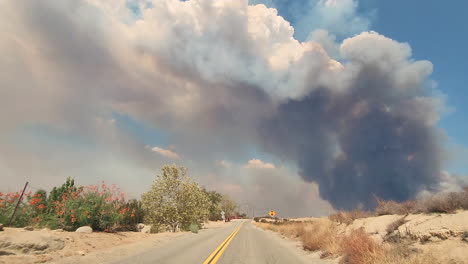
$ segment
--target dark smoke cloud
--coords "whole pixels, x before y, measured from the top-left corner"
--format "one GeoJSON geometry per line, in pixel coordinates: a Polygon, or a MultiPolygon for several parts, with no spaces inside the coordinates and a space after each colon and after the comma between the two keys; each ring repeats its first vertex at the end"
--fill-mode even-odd
{"type": "MultiPolygon", "coordinates": [[[[260,131],[265,149],[287,158],[295,160],[300,168],[300,173],[304,180],[318,183],[321,197],[331,202],[335,208],[351,209],[361,205],[369,209],[373,204],[373,194],[385,199],[394,199],[400,201],[413,198],[422,190],[436,191],[440,180],[441,159],[440,132],[433,125],[433,112],[421,110],[436,107],[426,94],[423,82],[400,84],[392,69],[378,64],[385,63],[384,57],[360,63],[359,66],[348,64],[348,68],[356,67],[357,74],[346,90],[335,90],[329,87],[324,87],[314,90],[304,98],[296,100],[290,100],[280,106],[277,116],[263,123],[260,131]]],[[[373,54],[366,49],[359,58],[366,58],[365,54],[373,54]]],[[[367,47],[371,50],[376,47],[372,44],[367,47]]],[[[386,51],[387,55],[396,55],[386,51]]]]}

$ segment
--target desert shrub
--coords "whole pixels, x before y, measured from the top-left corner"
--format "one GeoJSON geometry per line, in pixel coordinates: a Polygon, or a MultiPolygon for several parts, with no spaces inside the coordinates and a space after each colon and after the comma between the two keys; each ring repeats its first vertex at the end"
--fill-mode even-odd
{"type": "Polygon", "coordinates": [[[376,197],[376,200],[377,204],[375,208],[375,214],[379,216],[384,215],[406,215],[412,213],[416,213],[422,211],[420,210],[418,202],[414,201],[410,201],[398,202],[391,200],[386,201],[376,197]]]}
{"type": "Polygon", "coordinates": [[[458,193],[453,192],[451,193],[445,193],[434,195],[424,200],[423,203],[424,211],[427,213],[454,213],[456,210],[468,208],[468,201],[467,197],[466,192],[462,192],[458,193]]]}
{"type": "Polygon", "coordinates": [[[388,201],[380,199],[376,197],[377,204],[375,208],[375,215],[390,215],[394,214],[399,215],[405,215],[413,213],[453,213],[457,210],[468,210],[468,189],[466,186],[462,192],[457,192],[433,194],[421,200],[399,202],[390,200],[388,201]]]}
{"type": "Polygon", "coordinates": [[[254,221],[257,222],[259,222],[260,218],[261,217],[254,217],[254,221]]]}
{"type": "Polygon", "coordinates": [[[373,240],[361,229],[355,230],[350,234],[343,237],[340,244],[340,249],[343,256],[342,262],[349,264],[372,264],[377,262],[384,254],[384,250],[382,246],[373,240]]]}
{"type": "Polygon", "coordinates": [[[307,223],[304,228],[303,234],[300,235],[300,239],[302,240],[303,248],[310,251],[322,251],[322,257],[335,256],[339,253],[339,238],[338,233],[336,227],[332,222],[324,221],[316,221],[307,223]]]}
{"type": "Polygon", "coordinates": [[[296,223],[294,224],[290,224],[294,227],[293,229],[293,233],[294,237],[302,237],[304,236],[306,232],[305,225],[304,223],[296,223]]]}
{"type": "Polygon", "coordinates": [[[123,204],[122,208],[127,208],[125,212],[122,215],[122,219],[119,224],[118,230],[123,231],[137,231],[136,226],[138,223],[142,223],[144,218],[144,210],[143,210],[141,201],[135,200],[137,199],[133,199],[128,201],[123,204]]]}
{"type": "Polygon", "coordinates": [[[347,225],[351,224],[354,220],[362,218],[371,217],[372,213],[366,211],[358,210],[348,211],[340,211],[334,214],[329,215],[329,220],[340,223],[343,223],[347,225]]]}

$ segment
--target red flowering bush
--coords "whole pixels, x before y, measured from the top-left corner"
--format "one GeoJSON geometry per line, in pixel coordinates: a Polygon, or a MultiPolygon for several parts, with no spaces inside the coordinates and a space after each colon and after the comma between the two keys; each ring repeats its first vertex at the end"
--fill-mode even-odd
{"type": "Polygon", "coordinates": [[[119,228],[123,220],[126,216],[130,216],[135,214],[125,206],[125,202],[124,195],[116,185],[109,187],[103,182],[100,186],[94,185],[79,188],[69,187],[68,191],[62,193],[59,199],[51,202],[56,222],[52,225],[57,225],[62,228],[68,230],[74,230],[81,226],[90,226],[95,230],[102,230],[107,231],[119,228]]]}
{"type": "MultiPolygon", "coordinates": [[[[20,197],[20,192],[4,193],[0,192],[0,223],[8,224],[11,217],[20,197]]],[[[26,203],[24,203],[24,197],[22,202],[19,206],[15,217],[15,221],[11,225],[15,227],[20,227],[25,226],[30,224],[32,220],[31,217],[32,214],[30,206],[26,203]]]]}
{"type": "MultiPolygon", "coordinates": [[[[72,231],[81,226],[90,226],[95,230],[111,231],[116,230],[134,230],[137,223],[142,220],[142,212],[140,203],[135,200],[126,202],[124,195],[116,185],[107,186],[103,181],[100,186],[95,185],[76,187],[73,180],[68,178],[64,184],[59,188],[54,187],[47,198],[47,192],[43,190],[38,190],[34,195],[28,194],[21,204],[12,225],[19,227],[29,225],[45,226],[52,229],[60,228],[72,231]]],[[[0,193],[0,223],[8,223],[9,218],[12,214],[20,195],[19,193],[4,194],[0,193]]]]}

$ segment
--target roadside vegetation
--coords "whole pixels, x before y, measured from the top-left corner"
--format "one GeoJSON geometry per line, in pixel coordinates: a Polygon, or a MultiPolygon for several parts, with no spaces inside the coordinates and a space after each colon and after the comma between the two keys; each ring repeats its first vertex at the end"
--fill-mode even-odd
{"type": "MultiPolygon", "coordinates": [[[[237,204],[229,197],[215,191],[208,191],[200,187],[197,182],[190,179],[185,168],[174,165],[165,165],[147,192],[141,196],[141,200],[135,199],[127,199],[119,187],[114,184],[109,186],[103,181],[100,185],[77,186],[74,180],[69,178],[60,186],[54,187],[49,193],[44,190],[38,190],[34,193],[27,192],[20,203],[11,225],[13,227],[22,227],[31,226],[39,228],[59,229],[73,231],[82,226],[90,226],[93,230],[110,232],[123,231],[137,231],[137,223],[143,223],[152,225],[152,232],[184,230],[198,232],[204,222],[221,220],[221,211],[225,211],[226,218],[236,215],[237,204]]],[[[0,193],[0,223],[7,225],[20,198],[21,192],[0,193]]]]}
{"type": "Polygon", "coordinates": [[[320,258],[340,258],[340,263],[355,264],[391,264],[448,263],[430,252],[417,252],[411,246],[411,241],[388,241],[388,243],[380,243],[374,239],[362,229],[357,229],[350,232],[345,232],[347,226],[351,224],[357,219],[386,215],[402,215],[397,220],[386,226],[386,233],[391,234],[402,225],[406,223],[405,217],[409,214],[451,214],[461,210],[468,210],[468,187],[464,191],[431,195],[419,200],[402,202],[386,201],[376,198],[376,208],[372,211],[355,210],[351,211],[339,211],[326,218],[312,218],[306,221],[297,221],[285,219],[274,219],[266,217],[254,219],[259,227],[279,233],[289,238],[299,240],[306,251],[320,252],[320,258]]]}
{"type": "Polygon", "coordinates": [[[340,263],[353,264],[403,264],[405,263],[414,264],[433,263],[431,264],[446,263],[436,259],[438,258],[431,254],[422,254],[413,252],[406,244],[383,245],[375,241],[367,234],[363,230],[359,229],[347,234],[341,232],[335,223],[326,219],[318,219],[310,221],[302,222],[287,221],[285,222],[259,222],[255,224],[264,229],[271,230],[279,233],[290,239],[295,239],[300,240],[305,251],[320,252],[320,257],[325,259],[341,257],[340,263]]]}
{"type": "Polygon", "coordinates": [[[391,215],[425,214],[440,213],[448,213],[446,214],[454,213],[458,210],[468,210],[468,187],[465,187],[462,192],[456,192],[432,194],[420,199],[400,202],[389,200],[384,200],[375,196],[376,205],[373,211],[354,210],[350,211],[344,211],[342,210],[330,215],[328,218],[335,222],[349,224],[355,220],[374,216],[391,215]]]}

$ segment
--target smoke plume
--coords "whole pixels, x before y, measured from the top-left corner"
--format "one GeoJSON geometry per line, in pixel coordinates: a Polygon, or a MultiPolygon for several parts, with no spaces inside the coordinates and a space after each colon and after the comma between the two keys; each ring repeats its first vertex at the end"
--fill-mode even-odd
{"type": "MultiPolygon", "coordinates": [[[[0,133],[0,139],[15,155],[0,153],[0,169],[16,175],[23,169],[24,160],[35,160],[29,163],[31,172],[48,171],[62,166],[60,174],[72,166],[63,166],[62,159],[72,157],[75,168],[81,169],[80,157],[68,156],[62,153],[76,153],[75,148],[88,144],[108,154],[110,167],[117,173],[125,170],[114,166],[124,159],[127,172],[136,167],[154,170],[155,156],[162,158],[170,152],[163,146],[144,147],[150,144],[122,130],[113,115],[125,116],[158,131],[163,131],[178,148],[171,156],[187,160],[201,171],[210,171],[215,160],[245,161],[260,158],[248,156],[252,149],[261,149],[297,167],[307,186],[318,186],[321,197],[331,202],[334,208],[371,207],[371,193],[386,199],[404,200],[413,197],[422,190],[436,190],[440,184],[441,158],[441,138],[435,126],[442,103],[431,95],[431,62],[413,60],[409,45],[396,42],[375,32],[363,32],[336,44],[334,34],[339,38],[369,28],[369,18],[357,16],[357,1],[307,1],[316,10],[303,16],[313,17],[315,21],[300,26],[303,36],[314,31],[309,40],[302,42],[295,39],[295,29],[273,9],[261,4],[249,5],[247,0],[141,0],[137,1],[115,0],[59,0],[41,1],[20,0],[0,2],[0,75],[0,133]],[[53,144],[54,134],[71,140],[73,144],[53,144]],[[34,134],[34,144],[28,145],[17,135],[34,134]],[[38,140],[36,130],[38,125],[51,132],[38,140]]],[[[292,190],[291,204],[303,198],[292,190]]],[[[85,148],[82,156],[96,152],[93,148],[85,148]]],[[[122,181],[139,182],[121,174],[122,181]]],[[[282,176],[275,188],[288,182],[282,176]]],[[[268,177],[263,175],[257,185],[265,183],[268,177]]]]}
{"type": "Polygon", "coordinates": [[[341,47],[341,53],[348,61],[341,75],[351,75],[344,89],[333,89],[336,87],[319,87],[300,99],[290,100],[280,106],[276,116],[264,122],[261,131],[263,142],[266,149],[286,158],[292,158],[300,168],[300,173],[304,180],[318,183],[321,197],[329,201],[337,208],[351,209],[362,204],[365,208],[372,207],[372,195],[387,199],[404,200],[412,198],[422,190],[436,190],[440,180],[441,158],[440,133],[434,126],[437,116],[438,101],[428,96],[427,77],[431,70],[431,64],[427,62],[415,62],[409,59],[410,51],[407,45],[397,43],[375,33],[364,33],[359,36],[346,40],[341,47]]]}

